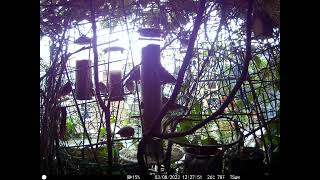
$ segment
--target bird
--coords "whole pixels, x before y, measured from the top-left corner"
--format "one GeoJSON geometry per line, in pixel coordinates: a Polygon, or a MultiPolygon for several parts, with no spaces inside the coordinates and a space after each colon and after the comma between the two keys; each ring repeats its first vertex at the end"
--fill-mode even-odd
{"type": "Polygon", "coordinates": [[[91,44],[92,40],[93,39],[86,37],[88,36],[83,35],[81,36],[73,42],[76,44],[82,45],[91,44]]]}
{"type": "Polygon", "coordinates": [[[108,91],[108,87],[102,82],[99,82],[100,93],[104,94],[105,95],[106,95],[108,91]]]}
{"type": "Polygon", "coordinates": [[[134,67],[132,72],[130,74],[129,78],[126,80],[125,85],[127,89],[130,93],[133,93],[134,89],[134,85],[133,81],[136,81],[138,84],[140,80],[140,66],[138,65],[134,67]]]}
{"type": "Polygon", "coordinates": [[[131,93],[133,93],[135,88],[134,89],[134,85],[133,81],[126,81],[125,86],[127,90],[131,93]]]}
{"type": "Polygon", "coordinates": [[[68,81],[65,85],[64,84],[60,90],[59,97],[62,97],[68,95],[70,92],[71,94],[72,89],[72,85],[70,81],[68,81]]]}
{"type": "MultiPolygon", "coordinates": [[[[174,103],[169,106],[169,110],[173,111],[179,109],[187,110],[188,108],[184,106],[174,102],[174,103]]],[[[165,97],[162,97],[162,104],[165,105],[168,101],[169,99],[165,97]]]]}
{"type": "Polygon", "coordinates": [[[109,51],[121,51],[122,54],[124,50],[127,50],[125,48],[117,46],[113,46],[111,47],[106,48],[102,51],[105,53],[107,53],[109,51]]]}
{"type": "MultiPolygon", "coordinates": [[[[230,105],[233,110],[234,109],[236,108],[236,103],[234,99],[230,102],[230,105]]],[[[228,96],[223,96],[220,101],[222,102],[220,103],[224,103],[226,101],[227,97],[228,96]]],[[[226,109],[225,110],[226,112],[226,109]]]]}
{"type": "Polygon", "coordinates": [[[176,80],[173,75],[170,74],[164,67],[160,65],[159,67],[159,71],[158,71],[160,78],[161,83],[164,84],[171,83],[175,83],[176,81],[176,80]]]}
{"type": "MultiPolygon", "coordinates": [[[[162,65],[161,65],[156,68],[156,73],[159,75],[161,84],[173,83],[177,82],[176,81],[175,77],[168,72],[162,65]]],[[[130,92],[130,90],[129,89],[132,81],[137,81],[138,83],[141,79],[140,72],[140,67],[138,67],[136,66],[131,74],[128,79],[127,79],[125,84],[128,84],[129,87],[127,87],[130,92]]]]}
{"type": "Polygon", "coordinates": [[[60,107],[60,114],[61,112],[60,120],[60,124],[59,135],[59,139],[63,139],[64,138],[67,127],[66,126],[67,112],[66,107],[60,107]]]}
{"type": "Polygon", "coordinates": [[[116,134],[119,134],[121,137],[128,138],[134,135],[134,128],[133,128],[129,126],[124,126],[126,127],[122,127],[116,134]]]}

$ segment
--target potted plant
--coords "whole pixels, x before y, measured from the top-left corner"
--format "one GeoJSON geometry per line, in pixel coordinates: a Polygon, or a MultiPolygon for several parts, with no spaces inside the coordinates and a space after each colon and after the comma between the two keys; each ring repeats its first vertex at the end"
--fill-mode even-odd
{"type": "Polygon", "coordinates": [[[263,162],[264,158],[264,154],[263,150],[260,149],[255,147],[241,147],[240,150],[234,150],[234,149],[227,152],[228,159],[226,164],[227,168],[226,173],[231,174],[237,175],[254,176],[258,175],[260,176],[264,174],[264,171],[265,167],[263,162]]]}
{"type": "MultiPolygon", "coordinates": [[[[185,154],[184,167],[184,173],[189,174],[222,174],[223,165],[224,143],[223,139],[223,134],[219,131],[221,127],[214,122],[211,122],[198,130],[194,134],[185,137],[173,138],[174,142],[184,147],[185,154]]],[[[191,128],[197,124],[202,120],[202,107],[201,103],[197,102],[194,106],[189,117],[186,119],[178,123],[176,131],[180,132],[185,131],[191,128]]]]}

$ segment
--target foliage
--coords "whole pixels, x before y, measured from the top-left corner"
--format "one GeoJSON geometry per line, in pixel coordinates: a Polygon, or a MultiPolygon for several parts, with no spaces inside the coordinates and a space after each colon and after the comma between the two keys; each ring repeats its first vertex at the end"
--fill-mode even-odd
{"type": "Polygon", "coordinates": [[[65,137],[65,140],[74,139],[74,138],[78,139],[76,138],[81,138],[81,133],[78,133],[76,129],[78,125],[78,121],[74,120],[71,116],[68,116],[67,119],[66,123],[67,129],[65,137]]]}
{"type": "MultiPolygon", "coordinates": [[[[239,1],[229,0],[227,1],[207,1],[206,15],[202,22],[204,26],[203,32],[199,32],[190,66],[187,70],[178,100],[188,108],[189,112],[176,111],[170,114],[186,117],[177,126],[176,131],[181,132],[189,130],[212,114],[221,106],[223,98],[229,95],[231,90],[239,79],[245,59],[245,23],[246,1],[239,1]],[[222,27],[215,40],[214,33],[218,25],[212,15],[221,21],[222,27]],[[214,80],[217,89],[208,88],[214,80]],[[205,70],[200,74],[201,67],[205,70]]],[[[269,124],[265,136],[267,147],[271,144],[280,145],[280,123],[276,121],[267,122],[274,117],[269,116],[267,110],[275,110],[278,117],[279,112],[280,71],[279,29],[274,29],[274,38],[266,40],[254,40],[252,44],[253,58],[250,63],[248,76],[233,100],[220,117],[211,121],[193,134],[183,137],[173,138],[176,142],[184,144],[203,145],[225,144],[234,141],[237,133],[250,132],[260,126],[262,119],[269,124]]],[[[56,0],[50,1],[42,0],[40,11],[40,37],[48,36],[51,40],[50,53],[50,64],[46,64],[40,58],[41,70],[47,74],[41,81],[41,90],[43,95],[41,101],[41,124],[42,149],[46,149],[46,144],[55,144],[44,140],[57,129],[52,128],[47,131],[48,127],[54,127],[55,120],[50,112],[54,107],[61,105],[55,93],[60,87],[63,72],[65,52],[63,52],[68,46],[69,40],[63,34],[67,29],[80,27],[84,23],[90,22],[90,1],[82,0],[56,0]]],[[[103,25],[103,28],[112,31],[116,26],[123,25],[125,20],[135,28],[146,27],[162,28],[162,36],[167,46],[172,41],[176,39],[181,48],[186,48],[191,32],[190,22],[192,22],[197,10],[197,1],[187,0],[176,0],[156,1],[142,0],[136,1],[132,0],[114,1],[93,0],[96,13],[96,20],[103,25]]],[[[79,138],[83,135],[77,132],[80,126],[79,120],[70,115],[67,120],[66,140],[79,138]]],[[[141,125],[135,120],[131,120],[133,115],[141,115],[137,112],[129,112],[125,118],[119,117],[116,126],[141,125]]],[[[106,146],[102,146],[97,150],[99,158],[106,159],[108,154],[106,146]]],[[[113,155],[117,162],[120,151],[124,144],[114,144],[113,155]]],[[[268,14],[274,14],[271,6],[266,5],[259,10],[268,9],[268,14]]],[[[106,128],[100,128],[100,136],[106,139],[106,128]]],[[[168,46],[172,55],[184,55],[177,53],[168,46]]],[[[111,123],[116,123],[116,118],[113,114],[110,119],[111,123]]],[[[182,57],[174,58],[175,63],[179,64],[182,57]]],[[[53,154],[54,148],[45,153],[49,155],[53,154]]],[[[175,68],[176,74],[179,70],[178,64],[175,68]]],[[[177,45],[172,45],[172,49],[176,49],[177,45]]],[[[100,60],[103,54],[99,54],[100,60]]],[[[255,8],[259,7],[255,3],[255,8]]],[[[272,16],[276,19],[277,15],[272,16]]],[[[140,140],[132,140],[136,142],[140,140]]]]}

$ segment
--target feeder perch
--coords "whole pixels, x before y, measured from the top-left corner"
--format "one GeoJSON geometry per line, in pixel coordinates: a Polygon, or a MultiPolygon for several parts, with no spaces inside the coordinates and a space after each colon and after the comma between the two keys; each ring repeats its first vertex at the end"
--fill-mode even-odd
{"type": "Polygon", "coordinates": [[[122,54],[123,52],[125,49],[125,48],[117,46],[113,46],[111,47],[106,48],[102,51],[105,53],[112,51],[121,51],[122,54]]]}
{"type": "Polygon", "coordinates": [[[121,82],[122,78],[122,74],[121,70],[111,70],[109,74],[109,89],[110,101],[115,101],[124,100],[124,90],[121,82]]]}
{"type": "Polygon", "coordinates": [[[76,62],[76,82],[75,86],[76,98],[78,100],[91,100],[93,95],[93,91],[92,90],[93,88],[91,68],[90,69],[91,63],[91,61],[89,60],[80,60],[76,62]]]}
{"type": "Polygon", "coordinates": [[[161,35],[161,30],[157,28],[140,28],[138,31],[141,36],[150,37],[160,37],[161,35]]]}

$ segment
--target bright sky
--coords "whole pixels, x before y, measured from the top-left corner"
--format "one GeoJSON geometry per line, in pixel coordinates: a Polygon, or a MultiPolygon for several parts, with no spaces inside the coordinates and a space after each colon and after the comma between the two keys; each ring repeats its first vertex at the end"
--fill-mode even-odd
{"type": "MultiPolygon", "coordinates": [[[[135,65],[140,63],[141,59],[141,48],[151,41],[142,40],[138,40],[139,36],[137,30],[130,30],[129,34],[126,29],[122,29],[121,26],[117,26],[111,33],[106,29],[101,29],[100,23],[97,23],[97,37],[98,35],[97,42],[98,45],[104,43],[118,39],[117,41],[110,44],[105,44],[98,47],[98,54],[101,54],[103,56],[99,59],[99,63],[106,63],[108,59],[108,54],[103,54],[103,49],[104,49],[110,46],[119,46],[127,49],[122,53],[119,51],[110,51],[110,61],[124,60],[122,61],[110,64],[110,70],[122,70],[126,62],[125,60],[128,58],[128,63],[131,63],[133,59],[135,65]],[[131,44],[131,50],[129,40],[130,38],[131,44]]],[[[74,68],[77,60],[89,59],[93,62],[93,49],[85,50],[74,55],[70,57],[68,64],[73,68],[74,68]]],[[[76,29],[72,29],[68,31],[69,40],[71,41],[68,47],[68,52],[73,52],[83,47],[89,45],[78,45],[73,43],[73,41],[80,37],[79,31],[76,29]]],[[[40,42],[40,56],[47,62],[49,62],[49,52],[50,40],[48,37],[44,37],[40,42]]],[[[91,23],[87,23],[81,28],[81,32],[91,39],[92,36],[91,23]]],[[[107,69],[107,65],[98,66],[100,71],[107,69]]],[[[164,42],[162,41],[159,43],[162,48],[164,42]]],[[[100,78],[98,79],[102,79],[102,73],[99,74],[100,78]]],[[[169,72],[173,72],[172,68],[169,72]]]]}

